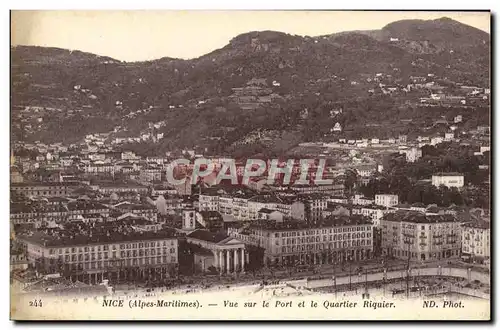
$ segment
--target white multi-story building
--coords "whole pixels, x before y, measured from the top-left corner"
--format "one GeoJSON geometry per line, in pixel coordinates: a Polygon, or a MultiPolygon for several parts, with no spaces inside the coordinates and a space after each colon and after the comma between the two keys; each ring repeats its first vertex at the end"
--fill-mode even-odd
{"type": "Polygon", "coordinates": [[[153,167],[147,167],[149,168],[145,168],[141,169],[139,177],[141,181],[146,182],[156,182],[161,181],[162,177],[162,172],[161,168],[153,167]]]}
{"type": "Polygon", "coordinates": [[[17,239],[26,249],[28,260],[31,265],[41,268],[46,272],[58,272],[67,274],[73,279],[93,283],[99,283],[104,279],[117,280],[131,278],[154,276],[160,278],[172,276],[172,271],[178,263],[178,240],[171,231],[152,232],[120,231],[111,227],[101,233],[97,228],[91,228],[87,231],[78,233],[60,232],[52,235],[40,232],[36,232],[29,236],[21,236],[17,239]]]}
{"type": "Polygon", "coordinates": [[[356,205],[370,205],[374,203],[374,200],[367,198],[363,195],[357,195],[359,194],[353,196],[352,203],[356,205]]]}
{"type": "Polygon", "coordinates": [[[121,153],[121,159],[124,160],[134,160],[138,159],[138,158],[135,153],[130,151],[126,151],[121,153]]]}
{"type": "Polygon", "coordinates": [[[301,220],[305,220],[305,207],[303,202],[299,201],[284,200],[279,198],[267,195],[245,196],[235,196],[223,195],[219,196],[215,194],[200,194],[199,199],[199,211],[217,211],[224,215],[233,217],[237,220],[255,220],[259,219],[259,211],[264,208],[283,213],[287,217],[294,219],[301,220]]]}
{"type": "Polygon", "coordinates": [[[375,204],[378,205],[386,207],[392,207],[398,205],[399,201],[398,200],[398,195],[386,194],[376,194],[375,197],[375,204]]]}
{"type": "Polygon", "coordinates": [[[451,215],[430,215],[419,212],[409,211],[396,211],[398,212],[386,214],[380,221],[380,225],[382,230],[382,251],[384,255],[391,256],[402,259],[418,261],[439,260],[449,258],[459,258],[461,249],[461,230],[460,223],[451,215]]]}
{"type": "Polygon", "coordinates": [[[318,221],[322,216],[322,211],[326,209],[328,205],[328,201],[326,197],[321,195],[315,195],[311,196],[305,200],[306,216],[308,216],[310,221],[318,221]]]}
{"type": "Polygon", "coordinates": [[[489,262],[491,252],[490,249],[490,223],[482,220],[481,221],[464,224],[462,227],[462,258],[474,262],[490,263],[489,262]]]}
{"type": "Polygon", "coordinates": [[[214,195],[200,194],[199,197],[199,207],[200,211],[219,211],[219,197],[218,195],[214,195]]]}
{"type": "Polygon", "coordinates": [[[373,225],[368,218],[360,216],[332,216],[314,225],[303,222],[288,222],[282,223],[265,221],[257,222],[242,228],[228,228],[228,234],[247,244],[260,247],[265,249],[264,260],[266,265],[278,264],[291,266],[299,264],[339,264],[346,261],[354,261],[365,260],[372,257],[373,247],[373,225]]]}
{"type": "Polygon", "coordinates": [[[456,188],[462,188],[464,185],[464,175],[459,173],[439,173],[432,175],[432,185],[439,187],[443,185],[449,188],[455,187],[456,188]]]}

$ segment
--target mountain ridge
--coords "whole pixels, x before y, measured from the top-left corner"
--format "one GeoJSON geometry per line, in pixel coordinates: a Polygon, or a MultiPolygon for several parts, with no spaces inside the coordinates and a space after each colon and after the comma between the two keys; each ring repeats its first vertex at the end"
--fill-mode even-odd
{"type": "MultiPolygon", "coordinates": [[[[88,53],[51,48],[20,46],[11,48],[12,68],[12,106],[23,110],[26,106],[60,109],[43,115],[43,124],[29,124],[36,128],[31,140],[76,140],[87,134],[98,131],[109,131],[118,126],[127,127],[129,134],[138,134],[152,122],[167,121],[167,126],[161,130],[165,136],[160,149],[182,144],[188,146],[214,136],[214,140],[202,142],[224,149],[243,139],[253,131],[276,129],[281,137],[285,136],[288,142],[275,144],[285,145],[319,137],[327,127],[314,129],[314,120],[330,125],[326,109],[337,106],[348,109],[338,121],[354,127],[364,120],[388,120],[399,107],[404,107],[404,98],[389,98],[385,96],[370,96],[366,77],[382,73],[388,76],[401,88],[409,83],[409,76],[435,74],[463,84],[489,86],[489,42],[482,47],[464,36],[472,31],[454,23],[440,21],[419,29],[425,34],[435,34],[434,28],[442,29],[441,37],[451,33],[458,33],[452,44],[436,41],[380,39],[375,33],[346,32],[314,37],[303,37],[275,31],[252,31],[235,36],[225,46],[194,59],[186,60],[166,57],[149,61],[124,62],[88,53]],[[241,88],[254,78],[262,79],[271,93],[263,96],[275,100],[252,110],[244,110],[235,101],[234,88],[241,88]],[[306,108],[313,109],[314,119],[301,120],[299,114],[306,108]],[[290,139],[290,132],[296,136],[290,139]]],[[[24,135],[22,126],[15,123],[14,135],[19,139],[24,135]]],[[[404,35],[411,37],[412,27],[404,35]]],[[[414,22],[402,22],[411,27],[414,22]]],[[[30,114],[34,119],[41,114],[30,114]]]]}

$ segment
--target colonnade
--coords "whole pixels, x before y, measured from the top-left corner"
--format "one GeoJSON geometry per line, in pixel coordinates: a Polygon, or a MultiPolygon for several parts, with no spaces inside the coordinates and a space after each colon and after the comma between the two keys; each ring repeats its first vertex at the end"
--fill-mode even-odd
{"type": "Polygon", "coordinates": [[[245,265],[248,261],[248,255],[243,248],[237,248],[235,249],[224,249],[215,251],[215,267],[220,270],[220,274],[228,273],[245,272],[245,265]]]}

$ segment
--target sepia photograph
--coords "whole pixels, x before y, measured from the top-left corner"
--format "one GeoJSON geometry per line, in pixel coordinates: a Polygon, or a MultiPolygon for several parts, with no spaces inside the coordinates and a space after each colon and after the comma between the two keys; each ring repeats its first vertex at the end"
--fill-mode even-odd
{"type": "Polygon", "coordinates": [[[276,10],[272,11],[144,10],[10,10],[10,235],[10,320],[92,321],[105,320],[339,321],[400,320],[491,321],[491,315],[491,87],[491,11],[404,11],[276,10]]]}

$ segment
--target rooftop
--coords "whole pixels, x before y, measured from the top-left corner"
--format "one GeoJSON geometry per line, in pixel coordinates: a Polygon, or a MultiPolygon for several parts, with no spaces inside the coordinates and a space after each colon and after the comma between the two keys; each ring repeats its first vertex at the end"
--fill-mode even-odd
{"type": "Polygon", "coordinates": [[[249,226],[249,228],[267,231],[285,231],[290,230],[313,229],[346,226],[351,226],[372,224],[371,219],[360,215],[353,215],[349,216],[341,215],[332,215],[322,221],[312,224],[302,221],[292,221],[280,222],[260,220],[258,221],[253,221],[249,226]]]}
{"type": "Polygon", "coordinates": [[[217,218],[221,220],[222,220],[222,215],[217,211],[200,211],[198,212],[202,215],[203,219],[217,218]]]}
{"type": "Polygon", "coordinates": [[[463,174],[462,173],[454,172],[441,172],[433,174],[433,176],[463,176],[463,174]]]}
{"type": "Polygon", "coordinates": [[[37,231],[18,236],[18,239],[47,247],[82,246],[96,244],[118,243],[148,240],[166,239],[175,237],[175,231],[171,230],[164,230],[156,232],[148,232],[136,231],[128,224],[117,222],[110,222],[101,224],[85,225],[79,223],[75,224],[69,224],[66,229],[60,229],[37,231]]]}
{"type": "Polygon", "coordinates": [[[215,233],[204,230],[196,230],[186,236],[189,238],[192,238],[201,240],[214,243],[218,243],[222,241],[228,237],[229,236],[224,233],[215,233]]]}
{"type": "Polygon", "coordinates": [[[490,223],[491,222],[478,219],[478,220],[464,224],[463,226],[466,227],[481,229],[490,229],[490,223]]]}
{"type": "Polygon", "coordinates": [[[195,244],[189,244],[189,247],[191,251],[195,254],[207,256],[213,256],[213,252],[208,249],[207,249],[195,244]]]}
{"type": "Polygon", "coordinates": [[[457,222],[456,218],[452,215],[446,214],[431,215],[416,211],[407,211],[399,210],[395,212],[387,214],[382,218],[383,221],[400,222],[426,223],[436,223],[457,222]]]}
{"type": "Polygon", "coordinates": [[[76,182],[62,182],[64,183],[56,182],[28,182],[16,183],[12,182],[10,187],[40,187],[61,186],[65,186],[72,187],[80,185],[80,183],[76,182]]]}

